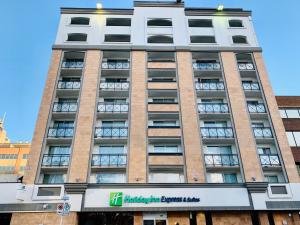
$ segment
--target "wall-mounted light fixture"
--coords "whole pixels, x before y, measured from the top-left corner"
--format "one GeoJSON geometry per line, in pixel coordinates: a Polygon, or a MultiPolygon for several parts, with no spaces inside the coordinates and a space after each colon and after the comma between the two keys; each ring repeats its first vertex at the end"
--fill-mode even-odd
{"type": "Polygon", "coordinates": [[[103,7],[101,3],[96,3],[96,8],[98,9],[102,9],[103,7]]]}
{"type": "Polygon", "coordinates": [[[219,4],[217,8],[218,11],[223,11],[224,7],[224,5],[223,4],[219,4]]]}

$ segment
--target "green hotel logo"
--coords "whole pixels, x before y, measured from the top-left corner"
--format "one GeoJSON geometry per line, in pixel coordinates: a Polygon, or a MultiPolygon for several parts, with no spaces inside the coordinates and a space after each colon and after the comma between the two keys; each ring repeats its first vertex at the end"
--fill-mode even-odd
{"type": "Polygon", "coordinates": [[[110,195],[109,202],[110,206],[122,206],[123,200],[123,193],[121,192],[111,192],[110,195]]]}

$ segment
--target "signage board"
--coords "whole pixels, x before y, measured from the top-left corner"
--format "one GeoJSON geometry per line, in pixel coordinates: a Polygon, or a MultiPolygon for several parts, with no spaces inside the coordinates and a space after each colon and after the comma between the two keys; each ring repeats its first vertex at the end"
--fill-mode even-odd
{"type": "Polygon", "coordinates": [[[65,202],[66,203],[59,203],[57,206],[57,214],[63,216],[69,215],[71,206],[69,203],[65,202]]]}

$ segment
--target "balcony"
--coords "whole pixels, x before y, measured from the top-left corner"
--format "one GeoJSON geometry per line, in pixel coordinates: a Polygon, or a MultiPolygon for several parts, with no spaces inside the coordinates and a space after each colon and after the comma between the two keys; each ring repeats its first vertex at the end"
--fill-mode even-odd
{"type": "Polygon", "coordinates": [[[91,166],[94,167],[126,167],[127,161],[127,155],[125,154],[93,154],[92,157],[92,162],[91,166]]]}
{"type": "Polygon", "coordinates": [[[205,163],[207,167],[230,167],[239,166],[239,162],[238,155],[236,154],[206,154],[204,155],[205,159],[205,163]]]}
{"type": "Polygon", "coordinates": [[[129,82],[101,82],[100,84],[100,88],[101,90],[110,91],[128,91],[129,89],[129,82]]]}
{"type": "Polygon", "coordinates": [[[243,89],[246,91],[256,91],[260,90],[260,87],[258,82],[242,82],[243,89]]]}
{"type": "Polygon", "coordinates": [[[64,61],[62,64],[62,68],[65,69],[82,69],[84,64],[82,59],[82,61],[80,60],[66,60],[68,61],[64,61]]]}
{"type": "Polygon", "coordinates": [[[77,102],[69,103],[66,102],[66,103],[55,102],[53,106],[53,110],[51,111],[56,112],[68,113],[75,112],[77,111],[77,102]]]}
{"type": "Polygon", "coordinates": [[[57,88],[60,89],[69,89],[71,90],[76,89],[80,89],[81,84],[80,81],[58,81],[58,83],[57,88]]]}
{"type": "Polygon", "coordinates": [[[223,82],[196,82],[195,85],[196,90],[199,91],[218,91],[222,90],[221,91],[225,90],[225,87],[223,82]]]}
{"type": "Polygon", "coordinates": [[[201,127],[201,132],[202,138],[207,139],[230,139],[234,137],[233,131],[232,127],[201,127]]]}
{"type": "Polygon", "coordinates": [[[129,70],[130,68],[130,63],[127,61],[114,61],[112,62],[102,62],[102,64],[101,68],[107,70],[129,70]]]}
{"type": "Polygon", "coordinates": [[[124,138],[128,136],[128,127],[96,127],[95,130],[95,138],[124,138]]]}
{"type": "Polygon", "coordinates": [[[272,133],[271,128],[267,127],[255,127],[253,128],[254,136],[257,138],[273,138],[273,137],[272,133]]]}
{"type": "Polygon", "coordinates": [[[276,154],[259,154],[261,165],[264,167],[277,167],[281,166],[280,160],[278,155],[276,154]]]}
{"type": "Polygon", "coordinates": [[[42,164],[41,166],[44,167],[67,167],[69,165],[70,155],[68,154],[45,154],[47,155],[43,155],[42,164]]]}
{"type": "Polygon", "coordinates": [[[74,128],[72,127],[60,128],[54,127],[50,127],[48,131],[48,137],[51,138],[69,138],[73,137],[74,133],[74,128]]]}
{"type": "Polygon", "coordinates": [[[193,64],[193,68],[194,70],[207,71],[219,71],[221,70],[221,66],[220,63],[202,63],[194,62],[193,64]]]}
{"type": "Polygon", "coordinates": [[[266,109],[264,105],[265,104],[252,104],[248,103],[247,105],[249,113],[266,113],[266,109]]]}
{"type": "Polygon", "coordinates": [[[97,107],[97,111],[100,113],[128,113],[129,109],[129,104],[127,103],[115,103],[103,102],[99,102],[97,107]]]}
{"type": "Polygon", "coordinates": [[[229,108],[227,103],[199,103],[198,106],[198,111],[199,113],[210,114],[220,114],[229,113],[229,108]]]}

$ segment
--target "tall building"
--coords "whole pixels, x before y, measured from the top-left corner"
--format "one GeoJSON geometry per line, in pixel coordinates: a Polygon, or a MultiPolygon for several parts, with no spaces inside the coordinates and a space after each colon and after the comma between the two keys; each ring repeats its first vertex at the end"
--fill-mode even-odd
{"type": "Polygon", "coordinates": [[[282,118],[288,139],[294,157],[295,163],[297,167],[299,175],[300,177],[300,96],[276,96],[277,103],[279,107],[280,114],[282,118]]]}
{"type": "Polygon", "coordinates": [[[30,144],[28,143],[11,143],[8,137],[7,136],[4,126],[4,120],[0,118],[0,183],[3,182],[17,182],[19,178],[23,176],[27,161],[30,149],[30,144]]]}
{"type": "Polygon", "coordinates": [[[0,186],[0,200],[3,196],[4,188],[9,191],[0,210],[12,213],[11,225],[59,224],[61,218],[56,213],[57,205],[65,201],[71,205],[71,213],[63,218],[63,224],[74,225],[122,224],[131,225],[221,225],[225,224],[248,225],[299,224],[300,194],[299,178],[261,53],[262,49],[258,44],[252,22],[251,12],[240,9],[185,8],[181,1],[135,1],[133,9],[62,8],[57,36],[53,49],[48,76],[37,121],[27,168],[24,178],[24,184],[7,184],[0,186]]]}

